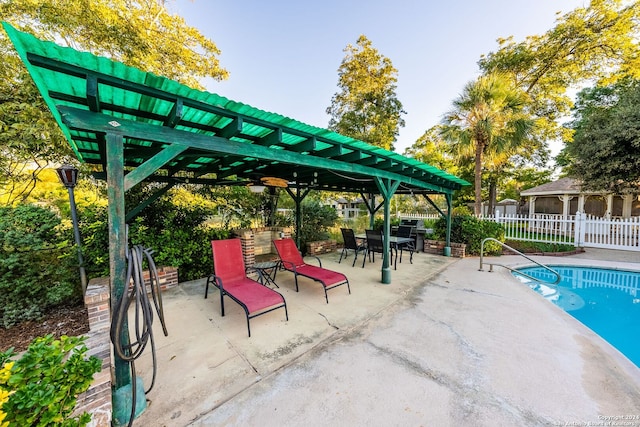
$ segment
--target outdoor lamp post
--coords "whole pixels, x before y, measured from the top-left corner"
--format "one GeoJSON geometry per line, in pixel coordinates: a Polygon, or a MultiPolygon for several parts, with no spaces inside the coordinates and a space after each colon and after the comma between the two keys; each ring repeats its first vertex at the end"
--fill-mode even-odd
{"type": "Polygon", "coordinates": [[[75,202],[74,193],[74,187],[76,186],[78,174],[78,169],[71,165],[65,164],[56,169],[58,175],[62,183],[68,190],[70,202],[70,208],[74,231],[75,242],[77,246],[78,259],[79,265],[80,277],[83,295],[85,294],[87,286],[87,282],[82,253],[80,236],[75,202]]]}

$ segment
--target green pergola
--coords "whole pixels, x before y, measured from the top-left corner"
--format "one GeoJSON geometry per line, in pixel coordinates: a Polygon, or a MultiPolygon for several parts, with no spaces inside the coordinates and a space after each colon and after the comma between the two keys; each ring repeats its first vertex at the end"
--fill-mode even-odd
{"type": "MultiPolygon", "coordinates": [[[[372,216],[380,207],[384,208],[384,234],[389,235],[389,201],[394,194],[423,195],[448,220],[447,248],[449,244],[451,201],[453,192],[470,183],[429,165],[339,134],[224,98],[218,95],[193,89],[176,82],[114,61],[38,39],[3,22],[4,28],[79,160],[96,166],[96,177],[108,180],[110,242],[109,247],[112,296],[116,298],[124,292],[126,277],[126,222],[174,185],[187,183],[207,185],[244,185],[262,177],[275,177],[287,181],[286,190],[296,203],[299,219],[301,202],[311,189],[361,194],[372,216]],[[144,181],[162,183],[161,189],[139,206],[125,213],[124,195],[126,191],[144,181]],[[449,209],[442,213],[429,197],[434,194],[444,195],[449,209]],[[382,195],[382,203],[376,206],[375,195],[382,195]]],[[[391,272],[387,249],[383,258],[382,283],[391,283],[391,272]]]]}

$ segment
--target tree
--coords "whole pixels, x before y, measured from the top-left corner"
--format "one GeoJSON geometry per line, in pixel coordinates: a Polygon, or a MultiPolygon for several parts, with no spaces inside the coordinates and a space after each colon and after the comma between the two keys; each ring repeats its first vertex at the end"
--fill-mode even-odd
{"type": "Polygon", "coordinates": [[[346,55],[338,69],[339,75],[338,86],[341,90],[332,96],[331,106],[326,111],[331,117],[329,123],[329,129],[337,132],[392,151],[399,132],[399,128],[404,126],[402,105],[396,95],[397,70],[393,67],[392,62],[372,47],[372,43],[362,34],[358,39],[356,47],[349,43],[345,49],[346,55]]]}
{"type": "Polygon", "coordinates": [[[404,155],[415,159],[455,175],[457,174],[457,166],[455,160],[451,154],[449,149],[449,145],[441,136],[443,125],[436,125],[429,129],[410,147],[405,150],[404,155]]]}
{"type": "Polygon", "coordinates": [[[571,125],[575,133],[573,141],[565,146],[565,157],[571,162],[568,170],[572,176],[579,177],[583,188],[598,191],[604,190],[619,193],[626,191],[640,192],[640,80],[603,88],[599,87],[583,90],[578,97],[576,119],[571,125]]]}
{"type": "Polygon", "coordinates": [[[513,170],[506,179],[503,187],[502,198],[508,198],[518,200],[522,191],[553,181],[551,179],[552,171],[547,169],[546,170],[533,167],[521,167],[513,170]]]}
{"type": "MultiPolygon", "coordinates": [[[[70,0],[63,2],[55,0],[0,0],[0,20],[6,21],[23,31],[29,32],[40,38],[117,60],[131,66],[176,80],[202,90],[199,78],[210,77],[219,80],[226,79],[228,74],[220,65],[217,57],[220,52],[214,43],[186,24],[183,18],[169,13],[164,0],[70,0]]],[[[0,187],[5,189],[10,203],[24,198],[33,187],[41,170],[51,162],[69,161],[73,157],[70,148],[6,36],[0,32],[0,187]]]]}
{"type": "Polygon", "coordinates": [[[473,157],[474,169],[474,187],[475,197],[474,214],[481,215],[483,155],[495,159],[507,158],[513,154],[526,142],[530,141],[530,133],[533,127],[533,123],[524,111],[527,99],[526,95],[514,86],[509,76],[497,72],[482,76],[466,85],[461,96],[453,102],[454,109],[445,115],[441,136],[452,145],[452,149],[458,158],[473,157]]]}
{"type": "Polygon", "coordinates": [[[611,82],[625,76],[638,76],[640,72],[637,40],[640,21],[640,2],[616,0],[592,0],[588,7],[580,7],[558,18],[554,27],[541,36],[530,36],[518,44],[511,37],[499,40],[499,49],[482,58],[479,64],[484,73],[496,71],[513,73],[517,86],[523,89],[531,99],[530,111],[537,120],[536,129],[543,141],[560,138],[566,141],[571,139],[571,131],[558,125],[558,119],[568,115],[573,102],[567,94],[567,88],[575,88],[588,81],[611,82]]]}

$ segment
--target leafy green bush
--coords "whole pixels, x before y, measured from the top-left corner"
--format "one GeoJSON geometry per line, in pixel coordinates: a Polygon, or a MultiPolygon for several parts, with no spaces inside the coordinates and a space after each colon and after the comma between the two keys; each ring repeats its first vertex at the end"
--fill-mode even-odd
{"type": "MultiPolygon", "coordinates": [[[[300,238],[301,252],[306,256],[306,246],[308,242],[324,240],[329,239],[329,228],[334,226],[338,219],[338,215],[335,209],[330,206],[325,205],[321,205],[319,201],[315,200],[305,200],[302,205],[301,212],[300,238]]],[[[287,225],[294,224],[295,221],[291,214],[284,218],[279,218],[276,225],[287,225]]]]}
{"type": "Polygon", "coordinates": [[[210,228],[204,224],[210,214],[210,210],[198,205],[174,204],[166,197],[155,202],[144,210],[130,225],[129,234],[130,244],[135,245],[139,244],[154,250],[153,257],[157,266],[177,266],[180,281],[192,280],[208,276],[213,270],[210,241],[229,237],[229,230],[210,228]]]}
{"type": "Polygon", "coordinates": [[[7,328],[22,321],[38,319],[50,308],[60,304],[81,301],[82,291],[79,278],[75,246],[69,246],[71,231],[63,228],[59,217],[53,212],[46,208],[33,205],[20,205],[16,207],[0,207],[0,324],[7,328]]]}
{"type": "MultiPolygon", "coordinates": [[[[205,225],[211,211],[198,205],[175,205],[170,198],[162,198],[151,204],[130,222],[128,234],[130,245],[142,245],[153,250],[153,257],[156,265],[177,267],[180,281],[198,279],[211,274],[213,268],[211,254],[210,241],[229,237],[229,230],[214,228],[205,225]]],[[[109,242],[107,212],[107,208],[94,206],[78,214],[82,219],[80,226],[83,232],[83,251],[87,273],[92,277],[109,276],[109,257],[108,250],[109,242]]]]}
{"type": "Polygon", "coordinates": [[[82,249],[86,273],[89,278],[101,277],[105,277],[109,275],[109,248],[108,213],[106,206],[92,205],[82,207],[78,206],[78,218],[82,241],[82,249]]]}
{"type": "MultiPolygon", "coordinates": [[[[384,226],[384,218],[379,216],[374,218],[374,230],[382,230],[384,226]]],[[[390,217],[390,226],[396,226],[400,224],[401,220],[401,219],[394,216],[390,217]]]]}
{"type": "MultiPolygon", "coordinates": [[[[451,219],[451,241],[453,242],[466,244],[466,253],[473,255],[480,255],[481,243],[483,239],[491,237],[504,242],[504,228],[499,224],[495,222],[482,220],[470,215],[454,215],[451,219]]],[[[446,218],[442,218],[435,221],[434,228],[433,239],[445,240],[446,234],[446,218]]],[[[487,242],[485,245],[485,254],[501,254],[501,246],[493,242],[487,242]]]]}
{"type": "Polygon", "coordinates": [[[91,420],[90,414],[84,413],[76,417],[70,416],[75,409],[77,395],[87,390],[91,384],[93,375],[101,370],[101,360],[93,356],[86,358],[87,347],[83,344],[85,337],[71,337],[63,336],[58,340],[54,340],[52,335],[34,339],[20,359],[12,361],[13,354],[12,350],[0,354],[0,394],[6,395],[0,409],[5,417],[3,421],[10,425],[23,426],[84,426],[91,420]]]}
{"type": "Polygon", "coordinates": [[[576,249],[574,245],[551,243],[509,240],[505,242],[509,246],[523,253],[540,253],[561,252],[565,252],[572,251],[576,249]]]}

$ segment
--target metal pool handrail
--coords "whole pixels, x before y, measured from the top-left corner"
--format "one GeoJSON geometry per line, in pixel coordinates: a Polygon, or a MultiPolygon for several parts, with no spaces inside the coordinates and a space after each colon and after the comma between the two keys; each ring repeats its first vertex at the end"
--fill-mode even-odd
{"type": "Polygon", "coordinates": [[[526,277],[534,281],[543,283],[547,283],[553,285],[557,285],[561,281],[561,277],[559,273],[551,268],[532,259],[524,254],[494,238],[484,238],[481,243],[480,262],[479,271],[483,271],[483,257],[484,245],[486,241],[493,241],[497,243],[502,246],[502,247],[514,252],[528,260],[547,270],[556,276],[556,280],[553,282],[549,282],[536,278],[511,267],[503,264],[495,263],[489,263],[489,272],[493,272],[493,267],[494,265],[503,267],[511,271],[526,277]]]}

